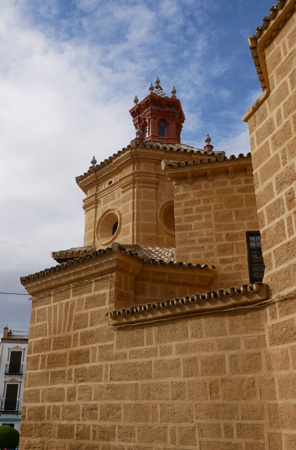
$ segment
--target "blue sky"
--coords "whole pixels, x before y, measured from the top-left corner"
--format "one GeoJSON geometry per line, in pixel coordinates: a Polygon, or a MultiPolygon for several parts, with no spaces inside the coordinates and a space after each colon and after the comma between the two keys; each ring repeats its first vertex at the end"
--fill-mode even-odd
{"type": "MultiPolygon", "coordinates": [[[[174,84],[186,117],[181,142],[203,148],[205,134],[210,133],[215,150],[226,151],[226,155],[249,152],[248,126],[242,122],[242,116],[262,92],[248,46],[247,37],[255,32],[273,3],[266,0],[115,0],[0,0],[0,104],[1,206],[0,242],[1,246],[0,291],[24,293],[18,277],[55,265],[50,256],[51,251],[83,245],[84,217],[82,207],[83,194],[75,184],[75,177],[87,170],[94,154],[99,162],[127,145],[135,134],[129,113],[135,93],[141,99],[147,95],[149,84],[159,77],[163,88],[168,94],[174,84]]],[[[15,329],[24,329],[29,327],[30,303],[25,297],[0,295],[0,329],[7,325],[15,329]]]]}

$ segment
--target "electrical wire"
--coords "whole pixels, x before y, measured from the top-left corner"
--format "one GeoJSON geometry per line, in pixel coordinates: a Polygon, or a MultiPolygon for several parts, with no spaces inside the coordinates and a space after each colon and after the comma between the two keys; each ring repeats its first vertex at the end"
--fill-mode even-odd
{"type": "Polygon", "coordinates": [[[0,292],[1,295],[15,295],[26,296],[30,296],[30,294],[26,293],[20,293],[4,292],[0,292]]]}

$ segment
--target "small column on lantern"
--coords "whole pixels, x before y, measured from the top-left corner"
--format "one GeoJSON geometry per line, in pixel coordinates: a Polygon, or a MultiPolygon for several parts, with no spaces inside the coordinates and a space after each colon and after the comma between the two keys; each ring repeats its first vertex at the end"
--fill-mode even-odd
{"type": "Polygon", "coordinates": [[[137,143],[140,143],[142,140],[142,130],[139,128],[137,128],[136,133],[136,139],[135,139],[137,143]]]}

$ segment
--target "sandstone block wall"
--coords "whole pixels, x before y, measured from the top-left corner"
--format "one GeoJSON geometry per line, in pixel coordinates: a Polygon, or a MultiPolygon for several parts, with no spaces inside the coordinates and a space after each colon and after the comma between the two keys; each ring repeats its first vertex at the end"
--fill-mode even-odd
{"type": "Polygon", "coordinates": [[[279,304],[261,308],[224,312],[124,328],[115,330],[109,325],[106,315],[112,306],[109,275],[99,279],[73,284],[33,298],[20,445],[20,450],[162,450],[166,449],[203,450],[291,450],[295,441],[295,374],[295,317],[289,313],[289,299],[279,304]]]}
{"type": "Polygon", "coordinates": [[[270,95],[254,113],[247,117],[250,134],[258,211],[266,269],[264,281],[269,284],[274,294],[284,291],[288,292],[295,288],[296,270],[296,110],[296,47],[295,43],[296,25],[295,12],[287,21],[276,24],[278,28],[274,28],[276,36],[268,46],[262,51],[265,55],[267,70],[270,86],[270,95]]]}
{"type": "MultiPolygon", "coordinates": [[[[97,248],[104,248],[108,246],[115,240],[123,244],[137,244],[145,246],[175,247],[174,227],[167,229],[161,217],[161,208],[169,202],[173,203],[173,189],[161,170],[160,163],[164,153],[158,149],[147,149],[135,148],[135,143],[133,148],[125,149],[124,153],[115,157],[113,161],[97,170],[92,169],[86,179],[79,182],[86,195],[84,202],[85,216],[85,229],[84,246],[93,245],[97,248]],[[112,228],[117,219],[118,225],[116,232],[112,234],[112,228]]],[[[186,154],[181,153],[175,157],[186,159],[186,154]]]]}
{"type": "Polygon", "coordinates": [[[175,197],[176,257],[179,260],[211,265],[215,266],[215,277],[212,284],[212,288],[226,287],[248,283],[249,279],[246,232],[259,230],[252,171],[249,176],[245,169],[237,171],[220,168],[223,173],[214,173],[212,181],[208,180],[206,175],[194,177],[192,183],[188,183],[186,178],[178,179],[174,187],[175,197]]]}
{"type": "Polygon", "coordinates": [[[84,246],[93,245],[97,248],[105,248],[115,241],[125,244],[138,244],[145,247],[150,246],[175,247],[174,211],[173,202],[174,198],[173,189],[168,179],[161,169],[161,161],[166,158],[178,161],[189,161],[202,158],[202,153],[197,152],[164,148],[158,144],[149,147],[141,146],[132,141],[130,146],[96,168],[92,168],[85,174],[77,178],[77,182],[86,195],[84,202],[85,218],[85,225],[84,246]],[[113,236],[112,227],[118,219],[118,228],[113,236]],[[108,220],[104,220],[106,213],[111,212],[108,220]]]}
{"type": "Polygon", "coordinates": [[[268,309],[268,323],[267,332],[268,352],[266,361],[268,374],[265,385],[269,392],[267,405],[268,415],[268,449],[273,450],[293,450],[296,443],[296,401],[295,386],[296,376],[295,372],[296,366],[295,352],[296,334],[295,326],[296,322],[295,307],[296,297],[295,293],[283,296],[268,309]]]}

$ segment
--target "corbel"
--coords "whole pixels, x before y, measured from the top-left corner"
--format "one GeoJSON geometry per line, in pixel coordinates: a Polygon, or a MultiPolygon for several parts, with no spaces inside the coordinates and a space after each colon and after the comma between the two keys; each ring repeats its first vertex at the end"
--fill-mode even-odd
{"type": "Polygon", "coordinates": [[[213,173],[211,170],[207,170],[207,174],[206,174],[208,182],[209,181],[213,181],[214,178],[213,173]]]}
{"type": "Polygon", "coordinates": [[[234,178],[235,175],[233,167],[230,167],[227,172],[228,177],[230,178],[234,178]]]}
{"type": "Polygon", "coordinates": [[[248,176],[252,176],[252,174],[253,174],[251,165],[248,165],[246,168],[246,175],[248,176]]]}
{"type": "Polygon", "coordinates": [[[191,172],[190,171],[187,175],[187,182],[189,185],[193,184],[193,177],[191,172]]]}

